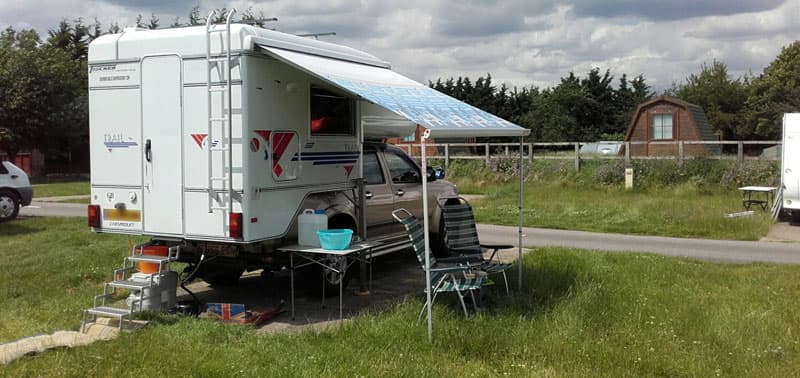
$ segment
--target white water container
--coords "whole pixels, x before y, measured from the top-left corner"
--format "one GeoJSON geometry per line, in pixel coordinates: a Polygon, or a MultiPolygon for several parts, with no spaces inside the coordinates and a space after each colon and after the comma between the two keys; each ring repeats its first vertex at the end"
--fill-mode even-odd
{"type": "Polygon", "coordinates": [[[303,246],[320,247],[320,243],[317,231],[320,230],[327,230],[328,217],[325,214],[324,210],[318,209],[317,210],[305,209],[298,217],[298,244],[303,246]]]}

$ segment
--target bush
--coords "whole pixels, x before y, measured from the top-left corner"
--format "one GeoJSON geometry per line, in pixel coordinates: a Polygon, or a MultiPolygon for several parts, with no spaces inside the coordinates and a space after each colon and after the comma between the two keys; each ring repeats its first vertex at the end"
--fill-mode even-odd
{"type": "Polygon", "coordinates": [[[737,163],[733,165],[722,174],[719,183],[722,187],[733,188],[748,185],[771,186],[778,186],[780,179],[780,162],[772,161],[750,160],[752,161],[746,161],[741,164],[737,163]]]}

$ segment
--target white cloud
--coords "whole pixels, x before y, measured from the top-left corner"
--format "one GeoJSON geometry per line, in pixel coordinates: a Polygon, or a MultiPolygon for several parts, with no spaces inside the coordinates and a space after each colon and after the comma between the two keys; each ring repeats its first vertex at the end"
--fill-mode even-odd
{"type": "Polygon", "coordinates": [[[726,0],[657,2],[624,0],[529,1],[525,0],[408,0],[401,2],[382,0],[334,0],[318,1],[272,0],[268,1],[238,0],[227,2],[218,0],[164,1],[156,0],[94,0],[79,2],[72,0],[13,0],[0,3],[0,27],[36,28],[43,36],[63,18],[70,20],[80,17],[90,23],[96,16],[106,27],[113,22],[129,26],[141,12],[147,19],[154,12],[166,26],[179,16],[185,22],[192,5],[200,4],[203,17],[209,9],[226,6],[280,18],[269,26],[290,33],[335,31],[337,35],[323,39],[364,50],[392,63],[395,70],[422,82],[455,76],[477,77],[490,72],[495,81],[518,86],[551,86],[570,71],[583,76],[591,67],[610,69],[615,76],[644,74],[649,84],[657,88],[665,88],[700,70],[701,65],[716,59],[727,64],[732,74],[759,73],[780,52],[780,48],[800,36],[800,2],[793,0],[747,0],[732,2],[726,0]]]}

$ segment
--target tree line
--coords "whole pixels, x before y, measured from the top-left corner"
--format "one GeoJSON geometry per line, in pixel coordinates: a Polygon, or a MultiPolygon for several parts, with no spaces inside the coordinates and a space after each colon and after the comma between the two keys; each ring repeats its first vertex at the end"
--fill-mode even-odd
{"type": "MultiPolygon", "coordinates": [[[[39,149],[47,156],[49,168],[85,171],[88,166],[88,44],[102,34],[122,32],[122,28],[116,22],[104,27],[96,20],[88,25],[81,18],[71,21],[63,20],[43,37],[34,30],[8,27],[0,33],[0,150],[13,157],[26,149],[39,149]]],[[[610,70],[594,68],[581,77],[571,72],[551,88],[496,86],[490,74],[473,81],[466,77],[441,79],[428,83],[435,89],[532,130],[530,138],[537,141],[576,141],[621,140],[637,105],[655,95],[643,74],[630,78],[624,73],[616,79],[610,70]]],[[[723,62],[714,61],[662,93],[703,106],[712,126],[726,139],[775,139],[779,137],[782,113],[800,110],[800,41],[785,47],[761,74],[732,78],[723,62]]],[[[175,18],[168,27],[179,27],[205,24],[198,7],[193,7],[185,19],[175,18]]],[[[237,21],[263,26],[264,16],[249,9],[237,15],[237,21]]],[[[136,26],[151,29],[162,28],[162,22],[154,13],[147,19],[140,14],[136,19],[136,26]]],[[[223,21],[227,9],[217,9],[215,21],[223,21]]]]}
{"type": "MultiPolygon", "coordinates": [[[[614,86],[614,77],[609,70],[602,71],[594,67],[582,78],[571,72],[552,87],[541,89],[537,87],[509,88],[505,85],[494,86],[490,73],[473,81],[468,77],[441,79],[429,83],[430,87],[532,130],[528,139],[543,142],[622,140],[637,106],[655,95],[642,73],[630,80],[627,74],[622,74],[614,86]]],[[[782,48],[779,55],[757,76],[750,74],[737,78],[733,78],[724,62],[716,61],[700,66],[700,72],[690,74],[682,83],[675,83],[661,93],[701,106],[705,111],[711,126],[724,140],[775,140],[780,139],[783,113],[800,111],[800,40],[782,48]]]]}

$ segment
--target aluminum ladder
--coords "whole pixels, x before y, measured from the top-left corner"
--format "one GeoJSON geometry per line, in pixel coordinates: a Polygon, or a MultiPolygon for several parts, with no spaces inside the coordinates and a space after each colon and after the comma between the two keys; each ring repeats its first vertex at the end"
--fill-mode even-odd
{"type": "Polygon", "coordinates": [[[149,243],[133,246],[130,256],[125,257],[122,268],[115,269],[111,281],[104,284],[103,293],[94,297],[93,306],[84,310],[80,330],[83,333],[87,324],[96,322],[98,317],[113,318],[117,319],[121,332],[127,318],[128,329],[132,328],[134,314],[142,311],[142,303],[148,299],[144,294],[155,285],[154,277],[169,269],[169,264],[179,258],[180,252],[180,246],[170,247],[168,256],[143,255],[144,247],[150,245],[149,243]],[[118,295],[117,289],[122,289],[140,292],[139,300],[126,303],[126,307],[108,304],[107,301],[118,295]],[[132,274],[137,271],[136,264],[140,262],[158,264],[158,272],[150,275],[149,281],[141,281],[132,279],[132,274]]]}
{"type": "Polygon", "coordinates": [[[225,16],[225,28],[220,28],[213,22],[217,11],[211,11],[206,20],[207,104],[207,146],[208,212],[221,211],[223,218],[223,229],[228,230],[228,216],[233,208],[233,192],[232,183],[233,179],[232,130],[232,90],[231,75],[233,66],[238,64],[238,59],[233,60],[231,56],[231,21],[236,9],[231,9],[225,16]],[[219,42],[220,50],[216,54],[212,50],[212,40],[215,34],[220,34],[219,42]],[[212,107],[214,94],[219,95],[219,115],[215,115],[212,107]],[[220,176],[214,176],[214,157],[215,153],[219,155],[220,176]],[[212,74],[215,70],[218,74],[219,82],[212,81],[212,74]],[[216,189],[214,184],[218,184],[222,188],[216,189]]]}

